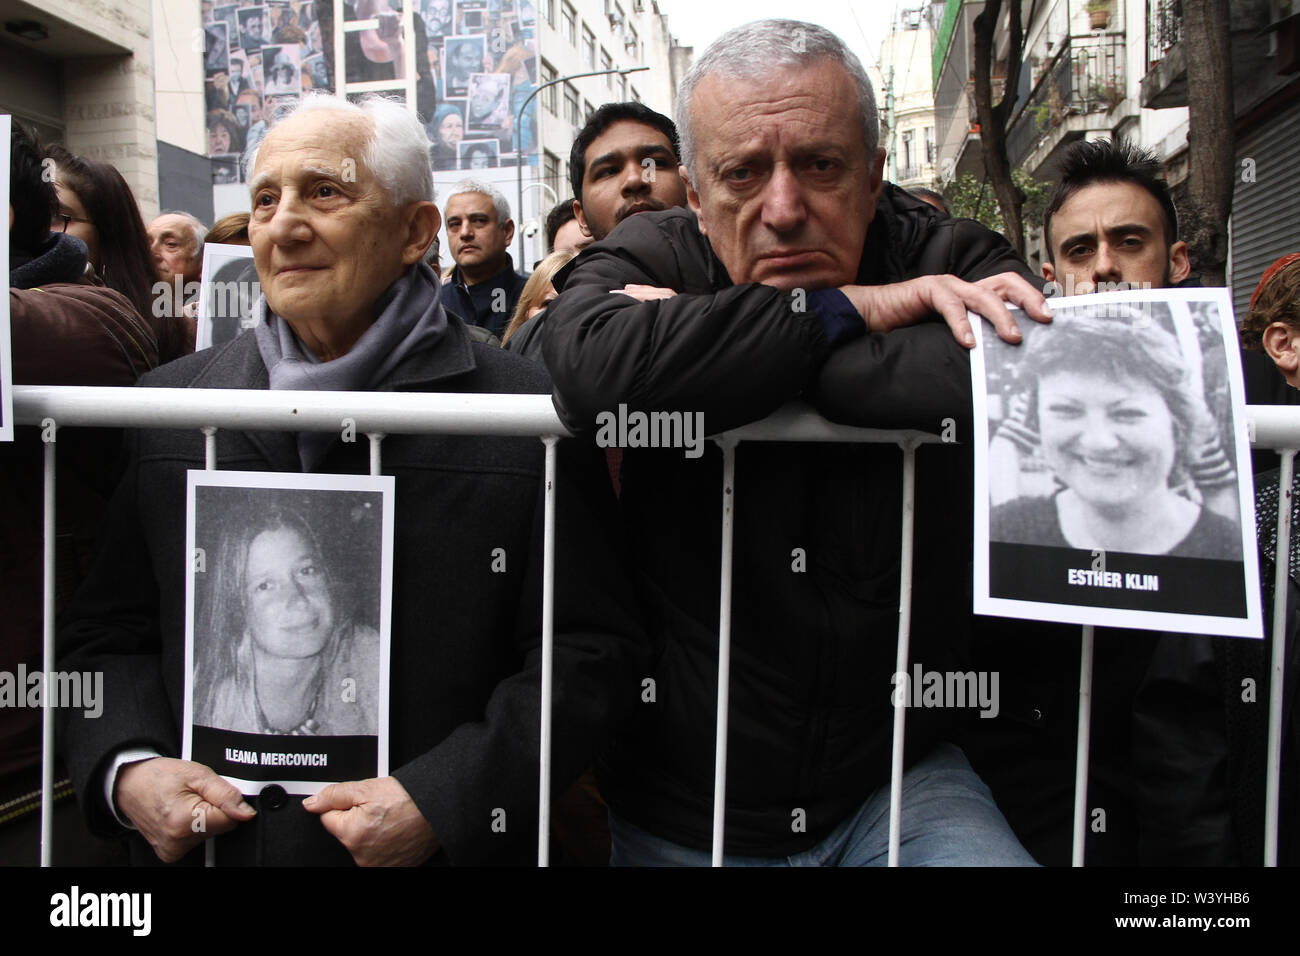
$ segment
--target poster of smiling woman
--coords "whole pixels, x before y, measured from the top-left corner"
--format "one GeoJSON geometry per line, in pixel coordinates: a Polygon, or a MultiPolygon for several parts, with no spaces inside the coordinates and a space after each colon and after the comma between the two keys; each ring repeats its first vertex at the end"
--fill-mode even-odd
{"type": "Polygon", "coordinates": [[[388,477],[192,471],[188,475],[188,552],[192,558],[187,580],[187,610],[184,757],[208,765],[247,794],[276,783],[292,794],[310,794],[333,782],[387,775],[393,478],[388,477]]]}
{"type": "Polygon", "coordinates": [[[1046,326],[1018,319],[1026,338],[1016,347],[977,330],[980,342],[972,356],[975,427],[975,612],[1003,617],[1261,638],[1258,567],[1240,359],[1232,308],[1225,289],[1118,292],[1053,299],[1054,322],[1046,326]]]}

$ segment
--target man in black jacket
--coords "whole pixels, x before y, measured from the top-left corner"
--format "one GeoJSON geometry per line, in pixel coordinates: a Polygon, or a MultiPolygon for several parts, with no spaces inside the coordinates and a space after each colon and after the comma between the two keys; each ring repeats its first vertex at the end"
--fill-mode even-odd
{"type": "MultiPolygon", "coordinates": [[[[950,219],[883,181],[874,96],[860,64],[832,33],[795,21],[764,21],[730,31],[704,53],[680,87],[677,115],[683,118],[683,172],[690,209],[645,213],[627,219],[559,275],[544,352],[556,382],[555,404],[571,429],[590,432],[601,413],[702,413],[709,434],[754,421],[802,394],[828,417],[852,424],[968,431],[971,418],[968,308],[990,318],[1004,338],[1019,339],[1003,299],[1021,304],[1038,320],[1050,317],[1027,269],[1005,242],[972,222],[950,219]],[[952,327],[926,320],[937,310],[952,327]]],[[[737,452],[726,851],[734,862],[867,864],[884,862],[899,572],[900,459],[892,446],[749,444],[737,452]]],[[[706,863],[711,836],[717,658],[720,457],[713,448],[694,460],[680,450],[631,447],[624,454],[621,501],[660,658],[633,727],[619,740],[601,770],[601,786],[610,804],[614,862],[706,863]]],[[[945,743],[950,717],[937,709],[909,714],[902,824],[903,863],[1030,863],[959,750],[945,743]]],[[[957,668],[956,648],[969,624],[969,493],[959,452],[943,449],[919,466],[912,660],[930,671],[957,668]]]]}

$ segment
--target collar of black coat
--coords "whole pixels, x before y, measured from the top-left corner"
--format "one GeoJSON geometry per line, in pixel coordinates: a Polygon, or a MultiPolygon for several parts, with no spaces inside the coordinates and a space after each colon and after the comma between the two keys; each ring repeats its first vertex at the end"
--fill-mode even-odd
{"type": "MultiPolygon", "coordinates": [[[[205,350],[171,363],[141,380],[141,384],[157,387],[176,387],[269,390],[269,375],[253,334],[241,334],[225,345],[205,350]]],[[[463,322],[453,314],[447,313],[447,331],[429,346],[414,351],[403,360],[375,390],[381,392],[414,391],[452,391],[438,384],[473,371],[476,366],[471,340],[463,322]]],[[[296,433],[288,431],[242,431],[275,471],[297,472],[301,470],[296,433]]]]}
{"type": "Polygon", "coordinates": [[[87,246],[79,238],[62,233],[50,233],[46,241],[34,254],[11,248],[9,257],[10,277],[9,283],[12,288],[28,289],[55,283],[74,283],[80,281],[84,276],[88,258],[87,246]]]}
{"type": "MultiPolygon", "coordinates": [[[[884,183],[875,214],[868,230],[856,279],[860,285],[878,285],[901,281],[908,276],[905,265],[929,239],[936,223],[948,218],[928,204],[919,200],[892,183],[884,183]]],[[[675,207],[664,211],[639,213],[623,222],[638,220],[642,223],[678,219],[689,219],[701,243],[709,250],[706,269],[715,288],[720,289],[733,285],[725,267],[713,251],[705,236],[699,233],[695,214],[688,207],[675,207]]],[[[570,273],[590,251],[603,249],[603,241],[591,244],[558,271],[551,282],[561,292],[570,273]]],[[[621,222],[605,239],[615,240],[623,224],[621,222]]]]}
{"type": "Polygon", "coordinates": [[[453,267],[450,279],[452,284],[468,289],[477,286],[488,288],[504,287],[511,288],[516,276],[511,254],[507,251],[504,255],[504,265],[499,271],[487,279],[469,286],[465,281],[459,265],[453,267]]]}

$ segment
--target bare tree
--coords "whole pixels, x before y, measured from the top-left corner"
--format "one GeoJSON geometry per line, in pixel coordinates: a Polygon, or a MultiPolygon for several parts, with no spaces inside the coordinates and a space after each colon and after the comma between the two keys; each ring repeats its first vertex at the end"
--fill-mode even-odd
{"type": "Polygon", "coordinates": [[[1228,248],[1227,223],[1231,208],[1235,177],[1234,121],[1229,0],[1183,0],[1183,42],[1186,51],[1189,118],[1189,171],[1187,185],[1188,200],[1181,210],[1182,236],[1189,244],[1192,263],[1206,285],[1225,285],[1228,248]]]}
{"type": "MultiPolygon", "coordinates": [[[[1007,128],[1014,108],[1023,63],[1024,43],[1022,0],[1012,0],[1007,6],[1009,25],[1004,84],[1001,99],[993,104],[993,83],[995,36],[1004,5],[1002,0],[986,0],[983,10],[973,21],[975,100],[986,172],[1003,217],[1006,235],[1021,256],[1026,252],[1022,208],[1026,198],[1023,191],[1015,184],[1007,151],[1007,128]]],[[[1032,23],[1039,0],[1031,0],[1027,22],[1032,23]]]]}

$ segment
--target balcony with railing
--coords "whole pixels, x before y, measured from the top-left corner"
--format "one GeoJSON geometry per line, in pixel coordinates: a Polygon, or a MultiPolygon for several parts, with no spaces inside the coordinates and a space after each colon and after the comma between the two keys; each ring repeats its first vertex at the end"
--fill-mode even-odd
{"type": "MultiPolygon", "coordinates": [[[[1143,107],[1159,109],[1188,106],[1188,62],[1184,43],[1183,0],[1147,0],[1146,13],[1147,48],[1147,71],[1141,82],[1141,103],[1143,107]]],[[[1285,85],[1286,79],[1279,80],[1277,75],[1285,66],[1270,45],[1266,29],[1273,18],[1269,0],[1234,0],[1229,5],[1230,56],[1234,74],[1234,99],[1238,111],[1261,99],[1279,85],[1285,85]]]]}
{"type": "Polygon", "coordinates": [[[1009,128],[1007,143],[1008,157],[1013,167],[1029,165],[1033,172],[1063,143],[1073,140],[1089,129],[1113,127],[1109,114],[1126,98],[1125,39],[1121,33],[1068,38],[1053,58],[1040,63],[1031,58],[1026,65],[1030,72],[1031,93],[1009,128]]]}

